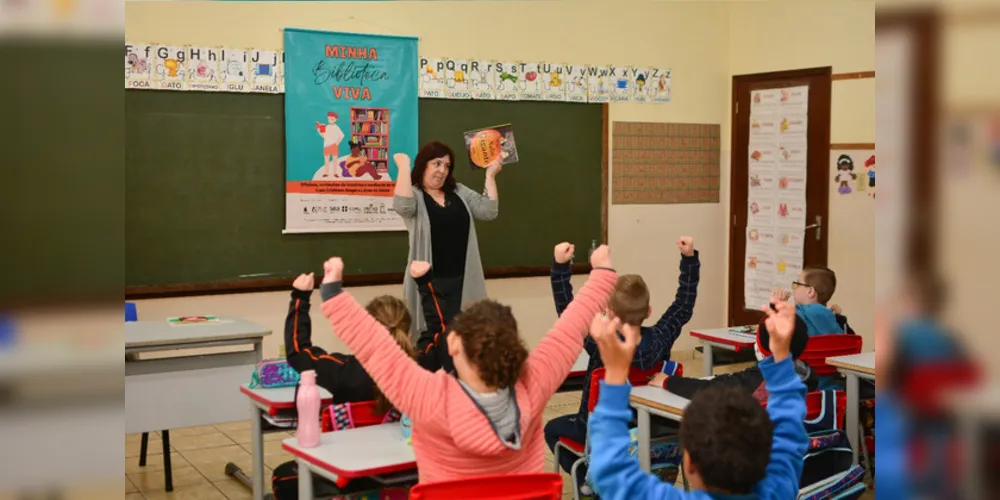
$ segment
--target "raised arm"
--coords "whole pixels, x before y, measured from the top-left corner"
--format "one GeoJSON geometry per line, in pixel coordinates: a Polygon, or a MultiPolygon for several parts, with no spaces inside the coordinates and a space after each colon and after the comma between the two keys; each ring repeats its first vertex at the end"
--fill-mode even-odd
{"type": "Polygon", "coordinates": [[[314,287],[314,278],[311,273],[301,275],[294,281],[289,308],[285,323],[285,346],[289,365],[299,373],[308,370],[316,371],[318,384],[334,393],[341,382],[347,382],[341,374],[346,361],[343,355],[328,353],[323,349],[312,344],[311,339],[310,298],[314,287]]]}
{"type": "Polygon", "coordinates": [[[425,418],[438,403],[438,391],[442,390],[446,375],[440,372],[433,374],[423,369],[398,346],[384,326],[377,321],[349,294],[342,291],[343,261],[338,258],[331,258],[324,264],[325,274],[321,287],[323,313],[330,321],[334,331],[349,348],[385,395],[401,411],[415,420],[425,418]]]}
{"type": "Polygon", "coordinates": [[[673,302],[655,324],[646,331],[633,359],[633,365],[643,370],[651,368],[668,355],[673,344],[682,332],[682,328],[692,317],[697,295],[697,289],[700,279],[700,263],[698,251],[694,249],[692,237],[684,236],[678,240],[677,245],[681,252],[680,272],[677,291],[673,302]]]}
{"type": "Polygon", "coordinates": [[[471,214],[474,219],[488,221],[494,220],[498,215],[499,208],[497,200],[476,192],[467,187],[462,184],[458,184],[456,192],[465,202],[469,208],[471,214]]]}
{"type": "Polygon", "coordinates": [[[498,191],[496,181],[496,175],[502,170],[502,159],[498,158],[491,163],[486,168],[485,191],[486,196],[491,200],[498,201],[498,191]]]}
{"type": "Polygon", "coordinates": [[[603,245],[591,255],[591,264],[593,269],[587,282],[573,301],[551,329],[529,355],[526,372],[529,381],[528,386],[537,404],[544,405],[568,375],[581,350],[583,339],[586,335],[589,322],[594,315],[604,310],[617,280],[617,274],[612,270],[609,249],[603,245]]]}
{"type": "Polygon", "coordinates": [[[777,311],[765,306],[767,328],[769,333],[769,347],[774,356],[759,363],[769,395],[767,410],[774,425],[771,457],[765,478],[754,488],[761,498],[786,499],[797,497],[803,465],[803,459],[808,447],[808,439],[803,422],[806,415],[805,386],[795,373],[793,361],[790,355],[790,343],[795,327],[795,309],[792,304],[771,299],[777,311]]]}
{"type": "Polygon", "coordinates": [[[450,372],[453,366],[445,348],[446,326],[458,311],[444,311],[438,298],[432,282],[433,276],[430,263],[421,261],[414,261],[410,267],[410,273],[417,285],[421,300],[422,311],[427,327],[420,335],[417,346],[419,356],[418,360],[420,365],[426,370],[435,371],[442,368],[450,372]]]}
{"type": "Polygon", "coordinates": [[[573,290],[571,282],[572,274],[572,260],[574,256],[575,246],[567,242],[563,242],[555,246],[554,251],[554,258],[550,274],[551,287],[557,316],[561,316],[567,307],[573,300],[573,290]]]}
{"type": "Polygon", "coordinates": [[[416,216],[416,202],[412,185],[410,159],[406,154],[398,153],[392,156],[397,167],[397,176],[395,182],[393,205],[394,210],[401,216],[405,218],[411,218],[416,216]]]}

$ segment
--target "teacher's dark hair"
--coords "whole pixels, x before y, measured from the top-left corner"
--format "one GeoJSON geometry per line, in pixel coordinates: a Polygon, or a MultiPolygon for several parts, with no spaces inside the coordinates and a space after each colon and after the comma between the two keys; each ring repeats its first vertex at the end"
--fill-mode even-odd
{"type": "Polygon", "coordinates": [[[415,158],[411,176],[412,185],[421,190],[424,190],[423,181],[424,174],[428,164],[431,160],[447,156],[449,160],[448,174],[441,189],[446,192],[451,192],[455,191],[457,184],[453,176],[455,159],[454,154],[450,147],[440,142],[433,141],[427,144],[422,147],[415,158]]]}

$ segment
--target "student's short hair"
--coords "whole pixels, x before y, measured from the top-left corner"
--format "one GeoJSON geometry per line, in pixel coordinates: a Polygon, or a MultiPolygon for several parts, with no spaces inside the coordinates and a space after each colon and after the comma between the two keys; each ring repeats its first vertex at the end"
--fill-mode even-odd
{"type": "Polygon", "coordinates": [[[491,300],[485,299],[474,303],[459,314],[452,322],[449,329],[459,336],[466,356],[486,385],[503,389],[513,386],[519,378],[528,355],[528,351],[520,337],[516,321],[510,307],[491,300]]]}
{"type": "Polygon", "coordinates": [[[608,309],[621,319],[622,323],[640,327],[649,314],[650,306],[650,296],[648,288],[641,276],[633,274],[619,276],[612,294],[608,301],[608,309]]]}
{"type": "Polygon", "coordinates": [[[834,272],[828,268],[824,267],[808,267],[803,270],[803,281],[808,285],[814,289],[817,295],[817,301],[821,304],[826,305],[831,299],[836,290],[837,282],[836,276],[834,272]]]}
{"type": "Polygon", "coordinates": [[[698,472],[707,488],[722,490],[736,494],[746,494],[751,492],[756,484],[765,477],[770,458],[773,435],[773,425],[766,411],[754,397],[741,388],[729,385],[713,384],[696,393],[687,407],[680,428],[681,447],[688,453],[691,462],[698,472]]]}

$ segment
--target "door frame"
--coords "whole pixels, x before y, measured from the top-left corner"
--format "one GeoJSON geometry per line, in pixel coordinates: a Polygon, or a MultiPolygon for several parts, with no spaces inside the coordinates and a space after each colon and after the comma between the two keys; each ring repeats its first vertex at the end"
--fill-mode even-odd
{"type": "MultiPolygon", "coordinates": [[[[776,88],[787,86],[788,80],[805,79],[819,79],[809,85],[810,101],[808,113],[811,117],[816,116],[818,120],[809,119],[809,131],[820,134],[821,148],[808,147],[807,165],[818,163],[828,167],[831,122],[830,117],[832,102],[832,66],[810,68],[732,76],[730,146],[730,212],[728,217],[729,235],[729,276],[727,294],[727,324],[732,327],[747,323],[749,317],[759,317],[745,309],[743,286],[745,282],[744,259],[734,259],[734,245],[745,245],[747,220],[737,220],[735,207],[742,203],[745,207],[748,196],[749,183],[747,170],[738,172],[734,164],[738,155],[747,156],[747,144],[737,145],[737,131],[741,124],[738,103],[740,85],[774,82],[776,88]],[[814,93],[817,103],[813,104],[814,93]],[[736,276],[743,277],[737,281],[736,276]]],[[[821,227],[823,231],[820,244],[812,257],[810,264],[827,265],[829,214],[829,176],[825,176],[815,182],[807,182],[807,225],[812,223],[816,214],[823,216],[821,227]]],[[[749,100],[744,114],[749,117],[749,100]]]]}

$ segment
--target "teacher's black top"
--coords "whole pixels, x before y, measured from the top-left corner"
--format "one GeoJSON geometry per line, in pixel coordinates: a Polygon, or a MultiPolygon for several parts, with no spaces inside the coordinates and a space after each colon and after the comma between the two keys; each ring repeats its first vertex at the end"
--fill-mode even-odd
{"type": "Polygon", "coordinates": [[[432,196],[424,192],[425,203],[430,223],[432,246],[432,255],[434,272],[436,277],[450,277],[463,276],[465,269],[470,223],[470,216],[462,199],[454,192],[446,193],[444,206],[439,205],[432,196]]]}

